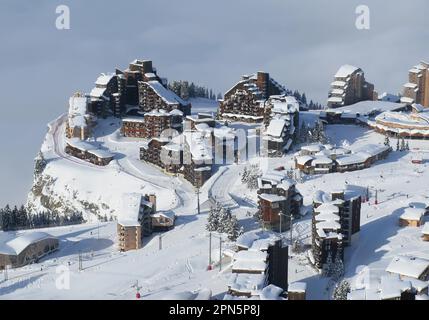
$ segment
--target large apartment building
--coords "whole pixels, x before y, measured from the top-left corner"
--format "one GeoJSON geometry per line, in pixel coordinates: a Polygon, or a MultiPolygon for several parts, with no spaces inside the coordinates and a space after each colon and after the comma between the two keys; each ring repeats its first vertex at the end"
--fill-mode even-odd
{"type": "Polygon", "coordinates": [[[220,100],[219,113],[221,118],[235,121],[254,122],[262,122],[264,118],[265,110],[264,102],[272,95],[281,95],[286,93],[286,89],[276,81],[270,77],[269,73],[263,72],[258,72],[255,74],[242,76],[242,79],[226,92],[223,100],[220,100]]]}
{"type": "Polygon", "coordinates": [[[409,70],[409,79],[408,83],[404,84],[403,92],[403,96],[400,102],[405,103],[410,105],[415,103],[423,106],[427,108],[429,107],[429,63],[421,61],[421,63],[409,70]]]}
{"type": "Polygon", "coordinates": [[[122,198],[122,204],[121,211],[118,215],[119,217],[117,226],[118,240],[118,246],[120,251],[136,250],[142,248],[142,240],[144,236],[149,236],[152,232],[152,226],[151,217],[156,211],[156,195],[147,195],[143,196],[137,193],[132,193],[130,194],[124,194],[122,198]]]}
{"type": "Polygon", "coordinates": [[[333,262],[338,252],[341,254],[341,259],[343,259],[343,248],[350,245],[357,240],[360,229],[361,196],[355,192],[350,190],[338,191],[328,194],[322,191],[316,192],[313,201],[312,236],[312,248],[311,252],[316,267],[322,269],[330,255],[333,262]]]}
{"type": "Polygon", "coordinates": [[[278,231],[279,230],[289,230],[291,218],[300,216],[301,210],[303,203],[303,198],[299,192],[295,189],[295,182],[287,178],[284,172],[278,172],[274,171],[265,174],[258,179],[258,205],[263,225],[267,228],[278,231]]]}
{"type": "Polygon", "coordinates": [[[168,129],[172,129],[182,132],[183,114],[180,110],[174,110],[170,112],[161,109],[159,110],[153,110],[145,114],[144,117],[126,117],[122,119],[121,133],[126,137],[141,138],[157,138],[164,134],[169,133],[168,129]]]}
{"type": "Polygon", "coordinates": [[[342,65],[335,75],[334,81],[332,82],[327,103],[329,108],[336,108],[354,104],[361,101],[370,100],[377,100],[378,96],[374,90],[374,85],[366,81],[364,73],[361,68],[349,65],[342,65]]]}

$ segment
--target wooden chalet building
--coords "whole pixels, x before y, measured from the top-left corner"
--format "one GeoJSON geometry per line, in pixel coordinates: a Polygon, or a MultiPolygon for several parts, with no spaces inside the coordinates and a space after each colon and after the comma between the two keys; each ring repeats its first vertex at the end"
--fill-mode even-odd
{"type": "Polygon", "coordinates": [[[429,260],[416,257],[412,256],[398,256],[393,258],[391,262],[387,267],[386,272],[393,274],[399,275],[401,279],[411,278],[412,279],[417,279],[423,281],[429,281],[429,260]]]}
{"type": "Polygon", "coordinates": [[[100,149],[97,147],[87,142],[76,139],[78,138],[67,139],[65,150],[66,153],[72,156],[92,163],[99,166],[105,166],[109,164],[114,158],[114,154],[110,153],[109,151],[100,149]]]}
{"type": "Polygon", "coordinates": [[[121,133],[126,137],[141,138],[159,138],[163,133],[166,134],[168,129],[173,129],[179,132],[182,132],[182,112],[179,110],[174,110],[170,112],[169,113],[162,109],[158,110],[153,110],[145,114],[144,117],[126,117],[122,119],[121,133]]]}
{"type": "Polygon", "coordinates": [[[0,270],[3,270],[7,267],[18,268],[37,261],[46,255],[47,255],[59,249],[59,242],[57,238],[44,232],[28,232],[0,245],[0,270]]]}
{"type": "Polygon", "coordinates": [[[168,144],[169,144],[170,140],[166,138],[153,138],[149,140],[149,142],[140,148],[140,160],[148,162],[153,164],[161,168],[165,167],[161,157],[161,153],[162,147],[168,144]]]}
{"type": "Polygon", "coordinates": [[[403,213],[400,217],[399,220],[399,224],[401,227],[405,227],[409,226],[412,227],[419,227],[423,225],[423,218],[425,214],[426,210],[423,208],[416,208],[408,207],[406,208],[405,208],[403,213]]]}
{"type": "Polygon", "coordinates": [[[390,147],[383,145],[369,144],[354,150],[353,154],[351,151],[344,148],[336,148],[326,145],[313,144],[311,145],[302,147],[300,152],[295,157],[295,168],[298,169],[306,174],[325,174],[335,172],[345,172],[365,169],[371,167],[375,162],[386,158],[392,149],[390,147]]]}
{"type": "Polygon", "coordinates": [[[303,282],[295,282],[288,285],[288,300],[306,300],[307,285],[303,282]]]}
{"type": "Polygon", "coordinates": [[[296,217],[300,216],[303,203],[303,199],[300,193],[296,190],[294,182],[286,177],[284,173],[279,172],[279,173],[273,171],[264,175],[258,179],[258,209],[261,215],[264,227],[278,231],[280,230],[285,231],[290,228],[291,217],[296,217]]]}
{"type": "Polygon", "coordinates": [[[212,141],[211,133],[195,131],[186,131],[177,137],[159,138],[152,138],[147,145],[143,146],[140,150],[140,159],[147,162],[154,164],[170,173],[179,174],[183,174],[184,178],[196,187],[201,187],[212,175],[213,158],[212,141]]]}
{"type": "Polygon", "coordinates": [[[257,72],[256,74],[250,75],[244,75],[241,80],[225,93],[223,100],[220,101],[219,111],[219,115],[222,119],[234,121],[239,121],[255,123],[263,121],[266,113],[264,102],[272,95],[281,95],[286,92],[285,88],[269,76],[269,74],[264,72],[257,72]]]}

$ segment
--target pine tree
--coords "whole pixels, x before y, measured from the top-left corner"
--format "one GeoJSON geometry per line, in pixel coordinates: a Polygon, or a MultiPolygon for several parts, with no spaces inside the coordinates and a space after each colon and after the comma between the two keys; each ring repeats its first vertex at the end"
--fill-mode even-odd
{"type": "Polygon", "coordinates": [[[396,151],[400,151],[400,144],[399,139],[398,137],[397,142],[396,151]]]}
{"type": "Polygon", "coordinates": [[[343,262],[341,258],[341,248],[339,248],[335,256],[335,259],[332,266],[332,271],[331,275],[334,280],[337,281],[342,278],[342,277],[344,273],[344,266],[343,262]]]}
{"type": "Polygon", "coordinates": [[[332,264],[333,264],[331,251],[329,251],[327,256],[325,264],[323,266],[322,274],[326,277],[330,277],[332,274],[332,264]]]}
{"type": "Polygon", "coordinates": [[[333,299],[336,300],[347,300],[347,294],[351,292],[351,287],[348,281],[344,280],[337,284],[336,286],[333,293],[333,299]]]}
{"type": "Polygon", "coordinates": [[[405,147],[405,150],[408,151],[410,150],[409,143],[407,140],[405,147]]]}
{"type": "Polygon", "coordinates": [[[234,241],[237,239],[240,234],[240,228],[238,224],[238,220],[237,220],[236,216],[232,216],[229,220],[228,225],[227,223],[227,228],[226,232],[229,240],[234,241]]]}

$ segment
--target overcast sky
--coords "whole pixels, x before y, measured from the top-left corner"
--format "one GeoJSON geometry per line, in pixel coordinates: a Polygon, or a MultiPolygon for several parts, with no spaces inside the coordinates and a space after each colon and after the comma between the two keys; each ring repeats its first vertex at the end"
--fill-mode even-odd
{"type": "Polygon", "coordinates": [[[374,0],[369,1],[339,0],[211,0],[152,1],[140,0],[108,1],[100,0],[46,1],[2,0],[0,6],[0,54],[1,58],[0,99],[1,116],[0,121],[1,148],[0,167],[0,205],[24,203],[32,182],[33,160],[46,132],[46,123],[66,111],[69,96],[80,89],[88,93],[99,73],[113,71],[115,67],[124,67],[135,58],[152,59],[160,75],[173,79],[187,79],[222,92],[229,88],[242,74],[264,70],[289,88],[306,92],[309,98],[324,103],[334,74],[340,65],[347,63],[362,67],[369,81],[374,83],[379,92],[387,91],[396,93],[407,80],[407,70],[422,59],[429,60],[429,4],[428,0],[396,1],[374,0]],[[371,30],[357,30],[355,26],[355,8],[362,3],[368,5],[371,13],[371,30]],[[67,4],[71,11],[71,30],[60,31],[55,28],[56,6],[67,4]]]}

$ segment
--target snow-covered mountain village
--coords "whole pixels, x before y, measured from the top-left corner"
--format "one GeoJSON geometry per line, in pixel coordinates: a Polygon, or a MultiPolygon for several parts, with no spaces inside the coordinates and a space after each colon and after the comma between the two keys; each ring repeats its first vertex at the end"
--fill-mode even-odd
{"type": "Polygon", "coordinates": [[[201,317],[221,311],[216,315],[266,318],[271,305],[309,303],[316,300],[335,301],[429,301],[429,75],[427,2],[357,5],[343,0],[321,1],[205,1],[123,1],[119,2],[64,0],[62,5],[43,0],[36,4],[19,0],[0,6],[0,37],[2,45],[1,109],[0,206],[0,300],[106,300],[142,306],[162,317],[165,310],[159,300],[176,301],[168,315],[201,317]]]}
{"type": "Polygon", "coordinates": [[[34,183],[25,206],[20,209],[5,208],[1,211],[0,294],[2,299],[132,299],[303,300],[307,299],[374,300],[427,300],[429,279],[429,192],[427,167],[429,158],[427,111],[429,107],[429,64],[421,62],[410,69],[402,95],[378,94],[360,67],[341,65],[333,78],[326,109],[310,110],[305,96],[291,90],[276,81],[270,73],[261,71],[241,76],[222,97],[196,97],[194,85],[183,81],[172,86],[151,61],[135,59],[126,67],[98,75],[92,90],[72,94],[62,115],[48,124],[48,131],[35,161],[34,183]],[[70,278],[63,284],[68,290],[62,290],[57,275],[65,267],[70,278]]]}

